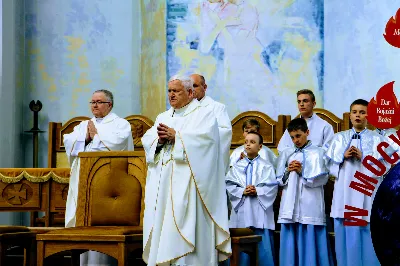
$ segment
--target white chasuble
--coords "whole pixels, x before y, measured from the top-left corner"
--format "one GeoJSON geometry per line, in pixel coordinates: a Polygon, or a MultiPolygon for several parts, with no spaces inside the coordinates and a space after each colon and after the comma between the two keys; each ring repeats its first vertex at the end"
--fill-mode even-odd
{"type": "Polygon", "coordinates": [[[75,127],[72,133],[64,135],[64,144],[69,162],[71,166],[71,173],[69,183],[69,187],[67,199],[65,218],[65,227],[74,227],[76,219],[75,215],[76,211],[78,196],[80,162],[78,155],[79,152],[102,151],[117,151],[134,150],[130,123],[124,119],[119,117],[115,113],[111,113],[101,119],[96,119],[95,117],[91,119],[96,127],[98,133],[94,137],[92,141],[85,146],[85,140],[87,132],[88,121],[84,121],[75,127]]]}
{"type": "Polygon", "coordinates": [[[171,109],[159,115],[153,127],[147,131],[142,140],[145,151],[148,170],[146,185],[145,206],[143,236],[143,259],[149,266],[162,265],[217,265],[219,261],[226,260],[231,253],[230,237],[228,223],[228,211],[225,202],[227,202],[224,178],[224,165],[222,157],[220,156],[219,133],[215,116],[211,110],[200,106],[199,101],[193,100],[186,106],[180,109],[171,109]],[[161,122],[176,131],[174,143],[168,143],[157,149],[158,143],[157,127],[161,122]]]}
{"type": "Polygon", "coordinates": [[[200,105],[211,109],[216,117],[219,130],[220,140],[221,155],[223,159],[225,168],[225,173],[227,173],[229,169],[229,156],[232,137],[232,129],[231,122],[228,115],[225,105],[214,100],[210,96],[205,96],[200,101],[200,105]]]}

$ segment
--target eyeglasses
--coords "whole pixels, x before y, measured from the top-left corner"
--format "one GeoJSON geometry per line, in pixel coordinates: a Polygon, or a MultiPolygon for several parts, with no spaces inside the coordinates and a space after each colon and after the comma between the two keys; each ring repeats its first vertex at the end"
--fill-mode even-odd
{"type": "Polygon", "coordinates": [[[93,106],[96,105],[98,105],[107,103],[111,103],[110,102],[106,102],[98,101],[96,102],[92,101],[88,103],[93,106]]]}

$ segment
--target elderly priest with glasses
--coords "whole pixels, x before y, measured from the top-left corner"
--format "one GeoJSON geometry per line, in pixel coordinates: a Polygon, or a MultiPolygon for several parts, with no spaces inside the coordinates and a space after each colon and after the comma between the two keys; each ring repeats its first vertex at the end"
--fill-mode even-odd
{"type": "Polygon", "coordinates": [[[218,261],[226,260],[231,253],[231,248],[228,219],[227,201],[224,180],[225,172],[223,158],[220,154],[220,146],[218,124],[212,109],[201,106],[199,102],[193,98],[193,81],[187,77],[172,77],[168,84],[168,97],[171,108],[158,116],[153,127],[147,131],[142,140],[145,151],[148,168],[146,184],[145,206],[143,236],[144,246],[143,259],[149,266],[180,265],[206,266],[218,265],[218,261]]]}
{"type": "MultiPolygon", "coordinates": [[[[83,121],[75,127],[72,133],[64,135],[64,144],[71,170],[70,181],[66,206],[65,223],[65,227],[74,227],[76,220],[76,210],[77,206],[80,162],[78,155],[80,152],[103,151],[125,151],[134,149],[130,123],[124,119],[111,112],[114,105],[113,94],[107,90],[98,90],[93,93],[90,104],[93,117],[89,120],[83,121]]],[[[99,256],[93,256],[90,254],[90,261],[92,256],[96,261],[89,262],[89,264],[104,263],[105,255],[95,254],[99,256]]],[[[81,256],[81,265],[83,258],[86,260],[85,256],[81,256]]]]}

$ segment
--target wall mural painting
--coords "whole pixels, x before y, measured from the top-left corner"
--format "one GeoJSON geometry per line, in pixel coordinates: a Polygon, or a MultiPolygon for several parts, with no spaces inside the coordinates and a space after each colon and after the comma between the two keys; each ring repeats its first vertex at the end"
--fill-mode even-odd
{"type": "Polygon", "coordinates": [[[167,0],[167,78],[177,74],[202,73],[205,77],[209,86],[208,95],[226,104],[231,119],[242,111],[259,110],[276,119],[279,114],[297,114],[295,91],[302,89],[312,89],[316,95],[317,103],[322,103],[323,85],[323,0],[318,0],[167,0]]]}

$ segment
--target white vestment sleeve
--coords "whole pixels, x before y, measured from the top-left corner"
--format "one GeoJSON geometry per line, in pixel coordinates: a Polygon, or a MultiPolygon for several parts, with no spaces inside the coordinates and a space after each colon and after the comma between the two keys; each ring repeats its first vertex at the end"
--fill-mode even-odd
{"type": "Polygon", "coordinates": [[[175,138],[175,142],[173,152],[173,158],[177,161],[186,161],[186,156],[183,144],[180,137],[179,132],[176,132],[175,138]]]}
{"type": "Polygon", "coordinates": [[[79,152],[83,152],[85,148],[85,141],[87,129],[87,121],[82,121],[79,125],[75,126],[73,132],[69,134],[65,134],[63,137],[63,141],[65,148],[67,157],[70,164],[71,165],[73,161],[74,157],[77,157],[79,152]]]}
{"type": "Polygon", "coordinates": [[[96,151],[101,151],[105,149],[103,148],[106,148],[100,139],[97,133],[93,138],[91,146],[91,150],[96,151]]]}
{"type": "Polygon", "coordinates": [[[308,178],[310,179],[303,178],[302,181],[305,186],[313,188],[321,186],[323,186],[327,183],[329,176],[328,174],[323,174],[319,176],[314,178],[308,178]]]}
{"type": "Polygon", "coordinates": [[[237,185],[237,184],[228,181],[226,184],[226,186],[229,198],[233,208],[236,211],[242,206],[244,201],[245,197],[243,194],[245,188],[242,187],[237,185]]]}
{"type": "Polygon", "coordinates": [[[279,154],[285,149],[291,147],[293,147],[293,143],[287,130],[288,129],[286,129],[280,141],[279,142],[277,149],[279,154]]]}
{"type": "Polygon", "coordinates": [[[276,182],[276,177],[273,168],[267,168],[269,169],[264,168],[262,173],[264,176],[268,176],[268,183],[272,184],[276,184],[274,185],[267,185],[263,183],[256,187],[258,201],[263,209],[266,210],[273,205],[274,202],[278,191],[278,185],[276,182]]]}
{"type": "Polygon", "coordinates": [[[131,126],[129,122],[122,118],[118,118],[113,124],[112,128],[105,126],[108,124],[100,124],[96,125],[97,133],[94,137],[92,143],[91,147],[91,151],[104,151],[106,147],[106,149],[110,151],[113,150],[128,150],[128,141],[126,141],[131,135],[131,126]]]}
{"type": "Polygon", "coordinates": [[[229,170],[229,164],[230,158],[229,153],[231,144],[232,136],[232,129],[231,122],[228,115],[225,105],[221,104],[220,105],[216,105],[214,111],[217,119],[217,123],[219,128],[220,141],[221,149],[221,155],[223,158],[224,163],[225,167],[225,172],[226,174],[229,170]]]}
{"type": "Polygon", "coordinates": [[[266,186],[256,187],[257,195],[258,200],[263,209],[266,210],[273,205],[274,202],[278,191],[278,186],[276,185],[274,186],[266,186]]]}
{"type": "Polygon", "coordinates": [[[158,158],[156,155],[156,151],[158,140],[157,127],[159,124],[159,117],[157,117],[155,122],[153,126],[148,130],[146,132],[141,139],[144,150],[145,150],[146,160],[147,163],[157,163],[156,157],[158,158]]]}
{"type": "Polygon", "coordinates": [[[340,166],[341,166],[340,164],[336,163],[331,160],[326,165],[329,171],[329,174],[335,177],[335,179],[338,179],[339,177],[340,166]]]}
{"type": "Polygon", "coordinates": [[[333,127],[329,124],[324,127],[323,134],[323,140],[322,147],[324,147],[333,137],[335,133],[334,132],[333,127]]]}

